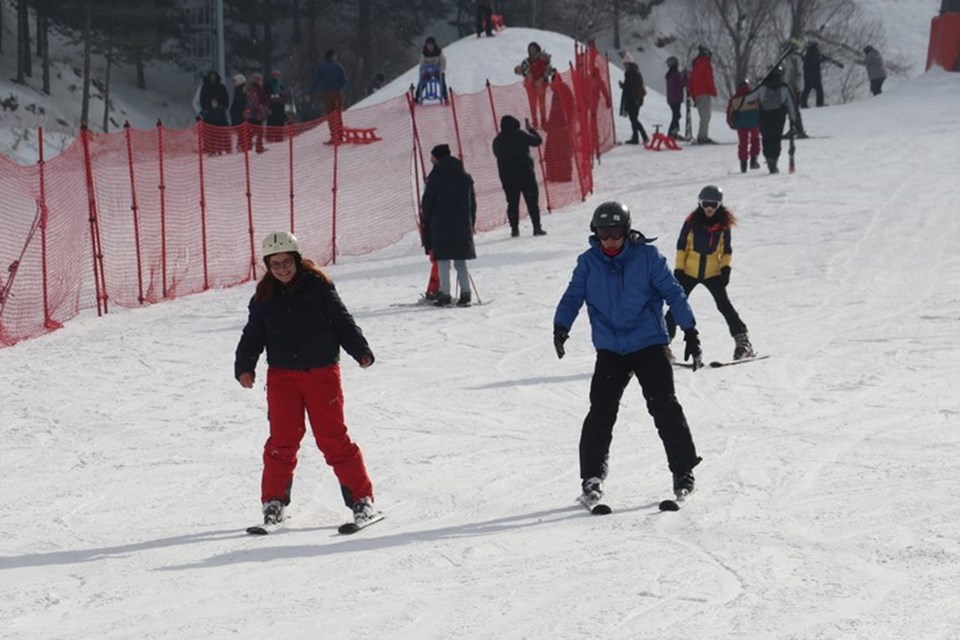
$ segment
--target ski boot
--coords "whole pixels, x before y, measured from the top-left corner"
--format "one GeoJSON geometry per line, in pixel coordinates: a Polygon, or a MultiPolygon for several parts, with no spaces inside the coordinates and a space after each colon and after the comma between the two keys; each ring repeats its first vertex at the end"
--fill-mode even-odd
{"type": "Polygon", "coordinates": [[[374,506],[372,497],[366,497],[358,500],[353,504],[352,509],[354,517],[354,522],[357,526],[362,527],[377,519],[379,515],[374,506]]]}
{"type": "Polygon", "coordinates": [[[673,474],[673,490],[675,495],[678,500],[682,500],[694,492],[695,488],[695,479],[692,469],[685,472],[673,474]]]}
{"type": "Polygon", "coordinates": [[[733,355],[733,360],[739,360],[747,358],[751,358],[756,355],[751,344],[747,333],[743,332],[735,335],[735,349],[733,355]]]}
{"type": "Polygon", "coordinates": [[[284,512],[285,507],[281,501],[275,499],[264,503],[262,509],[264,520],[264,525],[277,524],[285,519],[284,512]]]}

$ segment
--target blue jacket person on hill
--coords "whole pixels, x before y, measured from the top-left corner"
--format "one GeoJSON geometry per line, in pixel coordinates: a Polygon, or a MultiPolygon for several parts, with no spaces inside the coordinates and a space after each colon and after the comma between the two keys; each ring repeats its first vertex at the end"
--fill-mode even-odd
{"type": "Polygon", "coordinates": [[[663,443],[677,496],[682,497],[694,490],[693,468],[700,462],[682,408],[675,395],[672,365],[667,355],[669,338],[662,313],[665,300],[686,335],[685,359],[693,359],[694,370],[701,365],[701,350],[693,313],[665,258],[640,232],[631,230],[630,210],[620,202],[605,202],[594,211],[591,226],[590,248],[579,256],[569,284],[557,307],[554,319],[554,344],[559,359],[565,355],[564,344],[582,306],[586,303],[597,357],[590,392],[590,408],[583,424],[579,448],[580,468],[584,504],[595,503],[602,495],[602,483],[608,472],[608,455],[621,398],[631,377],[636,375],[650,413],[663,443]]]}

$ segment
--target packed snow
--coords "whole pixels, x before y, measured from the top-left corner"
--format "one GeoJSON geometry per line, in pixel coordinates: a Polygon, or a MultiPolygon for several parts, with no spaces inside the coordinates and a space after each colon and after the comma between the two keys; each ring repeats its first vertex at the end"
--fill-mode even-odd
{"type": "MultiPolygon", "coordinates": [[[[365,456],[386,520],[350,538],[335,533],[348,517],[335,479],[308,435],[303,442],[287,527],[267,537],[247,537],[243,528],[258,521],[261,456],[267,430],[264,386],[243,390],[233,378],[233,358],[253,284],[138,309],[85,314],[50,335],[0,350],[0,466],[5,471],[0,506],[0,606],[4,638],[429,638],[884,639],[960,637],[960,507],[953,496],[960,454],[960,331],[956,148],[960,75],[936,70],[912,79],[890,80],[879,98],[803,112],[810,139],[797,141],[796,173],[739,172],[735,145],[658,152],[619,146],[597,167],[595,194],[585,202],[544,216],[547,237],[534,238],[526,221],[517,239],[505,227],[477,236],[478,259],[469,264],[481,305],[464,309],[409,308],[426,285],[428,265],[414,236],[382,252],[326,267],[378,357],[365,371],[348,357],[342,361],[348,425],[365,456]],[[656,503],[670,495],[670,473],[637,384],[627,388],[614,434],[606,496],[614,514],[594,517],[573,502],[579,491],[577,448],[594,360],[586,312],[575,323],[564,360],[557,361],[551,338],[554,308],[587,241],[590,214],[600,202],[617,198],[630,205],[635,223],[672,262],[677,232],[704,184],[718,184],[737,217],[730,295],[764,360],[731,368],[675,371],[677,391],[699,449],[698,492],[680,513],[659,513],[656,503]]],[[[735,346],[708,293],[700,287],[690,295],[707,360],[729,358],[735,346]]],[[[717,112],[710,133],[723,142],[734,138],[717,112]]],[[[640,111],[643,123],[663,122],[659,104],[640,111]]]]}

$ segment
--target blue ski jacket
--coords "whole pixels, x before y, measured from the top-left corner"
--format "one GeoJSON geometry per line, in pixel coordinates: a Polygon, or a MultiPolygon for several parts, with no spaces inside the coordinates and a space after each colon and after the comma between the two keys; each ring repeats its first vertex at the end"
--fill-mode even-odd
{"type": "Polygon", "coordinates": [[[664,317],[663,305],[665,300],[678,324],[684,330],[695,327],[695,318],[682,289],[669,268],[665,257],[639,232],[631,231],[620,253],[612,257],[604,254],[596,237],[591,235],[589,249],[579,256],[569,284],[556,309],[554,324],[570,330],[582,306],[586,302],[594,348],[622,354],[632,353],[650,346],[669,344],[669,338],[664,317]]]}

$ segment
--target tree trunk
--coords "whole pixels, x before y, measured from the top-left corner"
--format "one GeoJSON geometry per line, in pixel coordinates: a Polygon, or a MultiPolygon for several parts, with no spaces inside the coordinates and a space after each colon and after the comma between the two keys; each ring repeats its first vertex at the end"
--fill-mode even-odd
{"type": "Polygon", "coordinates": [[[112,54],[108,52],[106,56],[106,66],[103,101],[103,118],[102,129],[105,134],[109,131],[110,101],[110,88],[112,61],[112,54]]]}
{"type": "Polygon", "coordinates": [[[83,76],[81,116],[81,121],[83,125],[87,125],[89,116],[90,82],[91,52],[91,26],[92,0],[85,0],[84,11],[83,41],[84,43],[83,76]]]}
{"type": "Polygon", "coordinates": [[[621,48],[621,33],[620,26],[621,28],[620,19],[621,15],[620,8],[620,0],[613,0],[613,27],[614,41],[613,45],[615,50],[619,51],[621,48]]]}
{"type": "Polygon", "coordinates": [[[145,68],[142,56],[138,55],[136,58],[135,65],[137,77],[136,81],[136,85],[138,89],[146,89],[145,72],[145,68]]]}
{"type": "Polygon", "coordinates": [[[42,28],[39,32],[38,36],[40,40],[41,47],[42,67],[42,91],[49,96],[51,92],[50,63],[49,46],[49,18],[45,12],[42,16],[38,16],[38,22],[42,24],[42,28]]]}
{"type": "Polygon", "coordinates": [[[27,61],[30,55],[28,40],[24,36],[24,32],[29,33],[27,26],[27,8],[26,4],[27,0],[19,0],[17,7],[17,73],[16,82],[20,84],[26,84],[27,68],[27,61]]]}
{"type": "Polygon", "coordinates": [[[355,47],[356,60],[353,78],[351,94],[358,99],[363,96],[371,78],[370,70],[372,58],[373,42],[373,0],[358,0],[358,12],[357,35],[355,47]]]}

